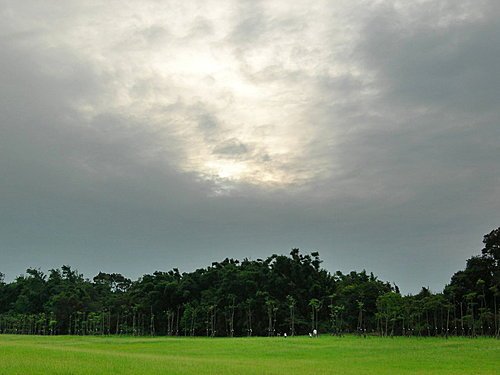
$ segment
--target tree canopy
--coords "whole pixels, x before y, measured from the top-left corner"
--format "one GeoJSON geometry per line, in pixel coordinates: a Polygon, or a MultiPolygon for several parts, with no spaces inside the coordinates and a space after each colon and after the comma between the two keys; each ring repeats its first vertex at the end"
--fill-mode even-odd
{"type": "Polygon", "coordinates": [[[433,293],[424,287],[417,295],[402,296],[397,286],[380,280],[374,275],[365,271],[344,274],[338,271],[333,274],[322,268],[318,251],[303,255],[298,249],[292,249],[288,256],[274,254],[265,259],[250,260],[246,258],[241,261],[228,258],[192,272],[181,273],[175,268],[167,272],[157,271],[133,281],[120,274],[99,272],[91,281],[69,266],[49,270],[47,274],[38,269],[28,269],[25,274],[8,283],[0,272],[0,333],[61,334],[194,335],[221,336],[305,334],[314,330],[340,335],[348,332],[361,334],[445,336],[452,335],[499,335],[500,321],[497,304],[500,293],[500,227],[484,236],[482,253],[467,260],[465,269],[455,273],[442,293],[433,293]]]}

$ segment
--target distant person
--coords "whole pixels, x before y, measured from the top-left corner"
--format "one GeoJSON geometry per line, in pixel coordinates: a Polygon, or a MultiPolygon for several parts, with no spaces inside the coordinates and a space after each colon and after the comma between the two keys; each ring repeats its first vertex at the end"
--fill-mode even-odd
{"type": "Polygon", "coordinates": [[[316,337],[317,337],[317,331],[315,328],[313,331],[313,336],[316,337]]]}
{"type": "Polygon", "coordinates": [[[287,337],[287,333],[286,332],[282,335],[286,338],[287,337]]]}

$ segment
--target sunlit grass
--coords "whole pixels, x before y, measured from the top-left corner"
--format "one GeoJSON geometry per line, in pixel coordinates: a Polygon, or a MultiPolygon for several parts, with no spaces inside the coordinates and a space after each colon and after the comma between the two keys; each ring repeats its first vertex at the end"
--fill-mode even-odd
{"type": "Polygon", "coordinates": [[[246,374],[469,374],[500,374],[500,340],[482,338],[478,339],[452,338],[447,340],[439,338],[383,338],[337,337],[323,336],[316,339],[307,337],[283,338],[172,338],[94,337],[61,336],[55,337],[0,335],[0,374],[246,374]]]}

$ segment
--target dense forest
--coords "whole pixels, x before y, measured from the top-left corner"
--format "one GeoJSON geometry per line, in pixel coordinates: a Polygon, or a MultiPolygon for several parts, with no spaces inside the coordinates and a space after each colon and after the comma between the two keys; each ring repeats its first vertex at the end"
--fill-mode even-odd
{"type": "Polygon", "coordinates": [[[454,274],[442,293],[434,293],[423,287],[419,294],[402,296],[397,286],[382,281],[367,271],[332,274],[322,268],[318,252],[302,255],[298,249],[293,249],[288,256],[273,255],[264,260],[242,260],[226,259],[190,273],[180,273],[176,268],[167,272],[155,272],[133,281],[120,274],[99,273],[91,281],[67,265],[51,270],[46,274],[37,269],[28,269],[25,274],[7,284],[0,272],[0,333],[20,334],[125,335],[242,336],[266,336],[307,334],[315,329],[321,333],[339,335],[350,333],[365,335],[449,336],[458,335],[474,337],[480,335],[500,336],[499,298],[500,294],[500,227],[484,236],[482,253],[467,260],[465,269],[454,274]]]}

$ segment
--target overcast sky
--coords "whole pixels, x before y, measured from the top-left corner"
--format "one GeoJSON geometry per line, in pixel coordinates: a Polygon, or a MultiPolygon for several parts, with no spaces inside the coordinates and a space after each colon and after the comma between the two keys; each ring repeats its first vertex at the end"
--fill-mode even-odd
{"type": "Polygon", "coordinates": [[[254,259],[299,248],[305,252],[319,251],[325,268],[333,272],[365,269],[400,286],[403,292],[416,292],[424,285],[438,292],[471,255],[480,253],[482,236],[500,225],[500,1],[492,0],[377,1],[373,0],[297,1],[236,1],[0,0],[0,269],[10,280],[30,266],[45,270],[68,263],[90,278],[100,271],[120,272],[134,279],[145,273],[177,267],[186,272],[228,257],[254,259]]]}

